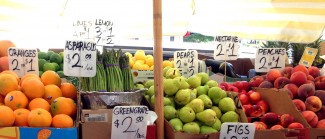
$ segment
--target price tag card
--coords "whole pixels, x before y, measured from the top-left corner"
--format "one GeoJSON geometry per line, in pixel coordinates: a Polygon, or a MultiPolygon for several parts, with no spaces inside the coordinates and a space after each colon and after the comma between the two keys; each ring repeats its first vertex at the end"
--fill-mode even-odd
{"type": "Polygon", "coordinates": [[[256,72],[267,72],[271,69],[282,69],[285,67],[286,49],[284,48],[258,48],[256,53],[255,64],[255,68],[256,72]]]}
{"type": "Polygon", "coordinates": [[[318,49],[307,47],[306,47],[302,56],[299,62],[300,65],[303,65],[309,67],[311,66],[318,52],[318,49]]]}
{"type": "Polygon", "coordinates": [[[38,54],[37,49],[30,49],[16,48],[12,47],[8,49],[9,70],[13,71],[20,77],[21,77],[28,73],[39,75],[38,58],[38,54]]]}
{"type": "Polygon", "coordinates": [[[254,139],[255,131],[255,125],[252,123],[232,123],[226,122],[222,124],[221,127],[220,139],[254,139]]]}
{"type": "Polygon", "coordinates": [[[238,56],[239,40],[238,37],[234,36],[216,36],[215,40],[216,46],[215,50],[214,51],[214,59],[217,60],[235,60],[239,57],[238,56]]]}
{"type": "Polygon", "coordinates": [[[113,110],[112,123],[111,138],[114,139],[144,139],[146,138],[147,126],[147,122],[149,115],[149,109],[145,106],[115,106],[113,110]]]}
{"type": "Polygon", "coordinates": [[[195,50],[188,50],[184,51],[178,51],[174,52],[174,67],[175,67],[181,71],[183,77],[189,77],[197,73],[198,73],[198,52],[195,50]]]}
{"type": "Polygon", "coordinates": [[[85,77],[94,77],[96,74],[96,58],[97,54],[96,47],[96,43],[89,41],[66,41],[64,52],[64,73],[66,76],[85,77]]]}
{"type": "Polygon", "coordinates": [[[87,20],[89,21],[83,20],[84,21],[80,20],[73,21],[73,29],[74,27],[73,34],[73,38],[80,40],[87,39],[93,39],[95,42],[97,46],[113,46],[114,44],[114,40],[113,40],[115,36],[113,30],[113,21],[104,19],[95,19],[93,20],[87,20]]]}

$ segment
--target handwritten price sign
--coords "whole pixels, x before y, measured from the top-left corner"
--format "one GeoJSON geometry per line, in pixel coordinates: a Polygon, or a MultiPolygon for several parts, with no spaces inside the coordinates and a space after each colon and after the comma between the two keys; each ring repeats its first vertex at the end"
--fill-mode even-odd
{"type": "Polygon", "coordinates": [[[21,77],[28,73],[34,74],[38,75],[39,73],[38,60],[38,56],[37,49],[31,49],[13,48],[9,48],[8,51],[9,69],[14,72],[20,77],[21,77]]]}
{"type": "Polygon", "coordinates": [[[235,60],[239,57],[238,56],[239,40],[238,37],[234,36],[217,36],[215,39],[216,47],[214,51],[214,59],[217,60],[235,60]]]}
{"type": "Polygon", "coordinates": [[[148,115],[149,109],[145,106],[115,106],[113,110],[112,124],[113,122],[111,134],[112,132],[111,138],[114,139],[144,139],[146,138],[147,126],[148,115]]]}
{"type": "Polygon", "coordinates": [[[197,73],[198,73],[198,52],[195,50],[188,50],[184,51],[178,51],[174,52],[174,67],[178,68],[181,72],[183,77],[189,77],[197,73]]]}
{"type": "Polygon", "coordinates": [[[258,49],[257,49],[255,61],[255,68],[256,72],[267,72],[271,69],[282,69],[285,67],[286,49],[284,48],[260,48],[258,49]]]}
{"type": "Polygon", "coordinates": [[[254,139],[255,129],[255,125],[252,123],[226,123],[228,122],[221,124],[221,128],[220,139],[254,139]]]}
{"type": "Polygon", "coordinates": [[[87,77],[94,77],[96,74],[96,57],[97,53],[96,48],[96,43],[87,41],[66,41],[64,52],[64,73],[66,76],[87,77]]]}
{"type": "Polygon", "coordinates": [[[83,21],[79,20],[75,21],[73,21],[73,26],[74,30],[73,33],[73,37],[76,39],[94,39],[97,46],[112,46],[114,45],[114,41],[113,39],[115,36],[113,30],[113,22],[110,20],[98,19],[94,19],[96,20],[83,21]]]}

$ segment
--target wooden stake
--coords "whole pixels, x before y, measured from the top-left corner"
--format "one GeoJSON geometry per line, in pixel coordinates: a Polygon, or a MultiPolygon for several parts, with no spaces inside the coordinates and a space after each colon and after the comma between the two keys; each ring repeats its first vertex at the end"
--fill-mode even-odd
{"type": "Polygon", "coordinates": [[[164,112],[163,107],[164,109],[163,99],[164,95],[163,90],[163,84],[162,63],[163,59],[162,50],[162,4],[161,0],[153,0],[153,23],[154,43],[154,78],[155,106],[155,111],[158,117],[156,121],[156,134],[157,132],[156,137],[158,139],[163,139],[164,137],[164,112]]]}

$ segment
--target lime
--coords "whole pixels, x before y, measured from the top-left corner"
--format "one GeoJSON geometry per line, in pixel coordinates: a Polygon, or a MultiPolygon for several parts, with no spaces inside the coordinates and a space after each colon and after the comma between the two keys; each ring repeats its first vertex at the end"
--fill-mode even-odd
{"type": "Polygon", "coordinates": [[[65,78],[67,76],[65,76],[63,71],[57,71],[57,73],[60,77],[61,78],[65,78]]]}
{"type": "Polygon", "coordinates": [[[59,55],[60,55],[63,60],[64,58],[64,52],[60,52],[59,55]]]}
{"type": "Polygon", "coordinates": [[[52,51],[49,51],[47,52],[48,58],[49,60],[50,58],[50,56],[56,52],[52,51]]]}
{"type": "Polygon", "coordinates": [[[59,54],[55,53],[50,56],[50,61],[55,63],[59,64],[63,62],[63,59],[59,54]]]}
{"type": "Polygon", "coordinates": [[[52,63],[45,63],[43,66],[43,71],[52,70],[52,71],[56,71],[57,65],[52,63]]]}
{"type": "Polygon", "coordinates": [[[45,63],[49,63],[44,59],[38,59],[39,69],[39,71],[43,71],[43,66],[45,63]]]}
{"type": "Polygon", "coordinates": [[[64,64],[62,62],[59,66],[59,71],[63,71],[64,67],[64,64]]]}
{"type": "Polygon", "coordinates": [[[38,52],[38,57],[39,59],[43,59],[48,60],[49,58],[46,52],[38,52]]]}

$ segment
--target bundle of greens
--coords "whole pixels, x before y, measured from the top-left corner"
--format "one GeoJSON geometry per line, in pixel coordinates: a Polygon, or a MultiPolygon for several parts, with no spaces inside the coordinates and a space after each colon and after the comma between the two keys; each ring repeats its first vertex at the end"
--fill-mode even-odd
{"type": "Polygon", "coordinates": [[[133,78],[131,70],[129,66],[129,57],[125,54],[124,54],[119,57],[120,68],[122,72],[123,78],[124,90],[125,92],[129,92],[133,90],[134,88],[133,78]]]}
{"type": "Polygon", "coordinates": [[[123,91],[123,76],[121,70],[119,66],[119,58],[121,54],[121,50],[119,51],[115,51],[113,48],[111,51],[107,51],[105,48],[103,51],[103,58],[105,66],[106,75],[107,83],[107,91],[110,92],[119,92],[123,91]]]}

